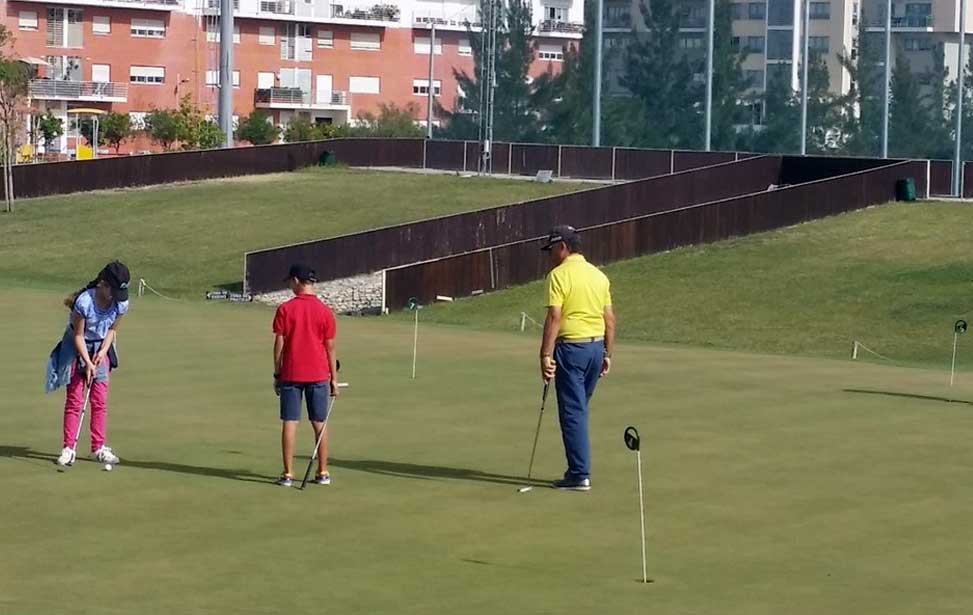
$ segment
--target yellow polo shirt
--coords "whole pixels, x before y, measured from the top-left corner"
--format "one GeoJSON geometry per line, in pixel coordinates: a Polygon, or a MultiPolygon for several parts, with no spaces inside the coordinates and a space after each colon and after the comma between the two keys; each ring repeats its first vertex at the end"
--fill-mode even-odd
{"type": "Polygon", "coordinates": [[[607,277],[598,268],[591,264],[580,254],[572,254],[550,272],[547,278],[547,306],[560,307],[562,312],[559,337],[569,340],[604,336],[605,331],[604,313],[606,306],[611,306],[610,283],[607,277]]]}

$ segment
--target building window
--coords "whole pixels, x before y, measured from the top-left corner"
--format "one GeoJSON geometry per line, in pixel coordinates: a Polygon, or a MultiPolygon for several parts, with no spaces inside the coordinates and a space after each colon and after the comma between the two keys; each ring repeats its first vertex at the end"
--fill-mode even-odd
{"type": "Polygon", "coordinates": [[[678,41],[680,49],[688,50],[695,49],[702,49],[703,37],[699,34],[684,34],[680,36],[678,41]]]}
{"type": "Polygon", "coordinates": [[[104,64],[92,64],[92,81],[99,83],[108,83],[111,81],[110,76],[110,65],[104,64]]]}
{"type": "MultiPolygon", "coordinates": [[[[218,19],[214,22],[207,23],[206,28],[206,38],[207,42],[220,42],[221,38],[221,26],[218,19]]],[[[233,40],[234,44],[239,44],[241,41],[240,27],[234,23],[234,31],[233,40]]]]}
{"type": "Polygon", "coordinates": [[[764,20],[766,17],[766,4],[762,2],[752,2],[748,4],[748,18],[751,20],[764,20]]]}
{"type": "Polygon", "coordinates": [[[95,35],[108,35],[111,31],[111,21],[109,16],[93,16],[92,20],[92,30],[95,35]]]}
{"type": "Polygon", "coordinates": [[[765,38],[762,36],[749,36],[744,38],[743,42],[746,50],[751,53],[763,53],[765,50],[765,38]]]}
{"type": "Polygon", "coordinates": [[[755,70],[749,69],[744,71],[744,75],[747,86],[751,88],[763,88],[764,82],[764,70],[755,70]]]}
{"type": "Polygon", "coordinates": [[[732,3],[731,6],[731,18],[734,20],[742,20],[746,19],[744,11],[747,5],[740,3],[732,3]]]}
{"type": "Polygon", "coordinates": [[[26,31],[34,31],[38,30],[38,16],[36,11],[19,11],[18,20],[18,29],[26,31]]]}
{"type": "Polygon", "coordinates": [[[795,22],[794,17],[794,4],[793,0],[768,0],[767,11],[767,22],[768,26],[789,26],[793,27],[795,22]]]}
{"type": "MultiPolygon", "coordinates": [[[[413,94],[417,96],[427,96],[429,91],[428,80],[424,79],[413,79],[413,94]]],[[[437,97],[441,95],[441,80],[433,80],[433,96],[437,97]]]]}
{"type": "Polygon", "coordinates": [[[133,18],[131,22],[131,36],[135,37],[154,38],[165,38],[165,34],[166,30],[164,21],[155,19],[133,18]]]}
{"type": "Polygon", "coordinates": [[[83,11],[79,9],[49,8],[47,23],[47,46],[55,47],[78,48],[83,47],[83,11]]]}
{"type": "Polygon", "coordinates": [[[260,26],[258,33],[258,44],[263,45],[275,45],[276,41],[276,34],[274,26],[260,26]]]}
{"type": "Polygon", "coordinates": [[[558,62],[563,61],[563,47],[559,45],[541,44],[538,49],[538,59],[558,62]]]}
{"type": "Polygon", "coordinates": [[[811,19],[830,19],[831,12],[830,9],[831,6],[829,2],[811,2],[809,9],[811,19]]]}
{"type": "Polygon", "coordinates": [[[320,48],[334,48],[334,38],[333,31],[327,30],[318,30],[317,35],[317,46],[320,48]]]}
{"type": "Polygon", "coordinates": [[[165,67],[130,66],[130,82],[136,84],[141,84],[157,85],[165,83],[165,67]]]}
{"type": "Polygon", "coordinates": [[[927,38],[912,37],[910,38],[906,38],[904,42],[904,47],[906,51],[928,51],[933,48],[932,41],[927,38]]]}
{"type": "Polygon", "coordinates": [[[458,54],[461,56],[471,56],[473,52],[471,44],[469,39],[464,38],[459,40],[458,47],[458,54]]]}
{"type": "MultiPolygon", "coordinates": [[[[430,51],[430,37],[415,37],[414,42],[414,54],[429,55],[430,51]]],[[[435,55],[442,55],[442,42],[441,38],[437,38],[433,47],[433,51],[435,55]]]]}
{"type": "Polygon", "coordinates": [[[830,52],[829,37],[827,36],[810,36],[808,39],[809,50],[820,53],[826,54],[830,52]]]}
{"type": "Polygon", "coordinates": [[[310,26],[306,24],[287,24],[282,26],[281,41],[281,59],[285,60],[302,61],[312,61],[312,44],[310,30],[310,26]]]}
{"type": "Polygon", "coordinates": [[[381,41],[380,34],[376,33],[360,33],[352,32],[350,45],[351,49],[356,50],[376,51],[381,49],[381,41]]]}
{"type": "Polygon", "coordinates": [[[792,58],[793,50],[793,31],[773,30],[768,32],[767,43],[767,58],[773,60],[788,60],[792,58]]]}
{"type": "Polygon", "coordinates": [[[563,22],[567,21],[567,14],[568,12],[566,8],[557,6],[544,6],[543,11],[544,19],[546,20],[558,22],[563,22]]]}
{"type": "Polygon", "coordinates": [[[380,77],[361,77],[351,76],[349,79],[349,89],[351,93],[358,94],[380,94],[380,77]]]}
{"type": "MultiPolygon", "coordinates": [[[[206,85],[212,87],[218,87],[220,84],[220,71],[218,70],[213,71],[209,69],[206,73],[206,85]]],[[[232,84],[235,89],[240,87],[240,71],[233,71],[232,78],[233,83],[232,84]]]]}
{"type": "Polygon", "coordinates": [[[49,64],[48,71],[48,76],[53,79],[59,80],[80,81],[84,78],[82,73],[81,58],[76,56],[46,56],[45,61],[49,64]]]}

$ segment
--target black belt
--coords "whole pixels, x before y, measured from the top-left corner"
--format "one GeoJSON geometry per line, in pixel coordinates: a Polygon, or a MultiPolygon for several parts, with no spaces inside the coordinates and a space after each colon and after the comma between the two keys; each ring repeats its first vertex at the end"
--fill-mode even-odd
{"type": "Polygon", "coordinates": [[[573,339],[569,339],[561,337],[557,338],[556,343],[574,343],[581,344],[599,342],[604,340],[603,336],[598,337],[593,337],[573,339]]]}

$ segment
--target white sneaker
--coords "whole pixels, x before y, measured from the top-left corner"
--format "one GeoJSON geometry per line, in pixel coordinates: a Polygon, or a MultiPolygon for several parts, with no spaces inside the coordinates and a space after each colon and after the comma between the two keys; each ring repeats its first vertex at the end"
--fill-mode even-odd
{"type": "Polygon", "coordinates": [[[68,466],[73,465],[76,457],[76,454],[74,450],[68,447],[64,447],[56,461],[57,464],[61,466],[68,466]]]}
{"type": "Polygon", "coordinates": [[[103,446],[92,454],[93,459],[101,463],[117,464],[121,461],[113,452],[111,448],[106,446],[103,446]]]}

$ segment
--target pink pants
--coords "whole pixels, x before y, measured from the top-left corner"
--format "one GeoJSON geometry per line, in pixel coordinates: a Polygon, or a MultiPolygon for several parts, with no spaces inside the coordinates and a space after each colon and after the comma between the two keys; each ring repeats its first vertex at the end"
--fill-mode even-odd
{"type": "MultiPolygon", "coordinates": [[[[63,422],[63,447],[74,447],[74,438],[78,431],[80,420],[80,415],[85,399],[85,372],[76,364],[67,390],[63,422]]],[[[90,418],[91,452],[95,452],[103,446],[105,442],[107,422],[107,410],[109,387],[109,381],[99,383],[95,381],[92,385],[88,410],[90,418]]]]}

